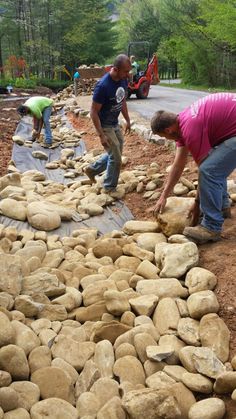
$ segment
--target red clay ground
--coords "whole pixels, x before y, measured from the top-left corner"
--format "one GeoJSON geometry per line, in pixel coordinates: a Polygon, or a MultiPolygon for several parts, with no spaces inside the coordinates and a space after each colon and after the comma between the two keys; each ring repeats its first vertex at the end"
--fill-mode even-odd
{"type": "MultiPolygon", "coordinates": [[[[236,258],[235,254],[236,244],[236,227],[235,223],[236,213],[236,207],[232,207],[233,219],[225,221],[223,236],[221,241],[214,244],[207,244],[199,247],[200,255],[200,266],[204,267],[215,273],[218,279],[218,285],[216,291],[220,306],[220,315],[231,331],[230,353],[231,358],[236,352],[236,323],[235,319],[236,297],[236,287],[234,283],[236,276],[236,258]]],[[[173,159],[173,153],[165,146],[157,146],[142,139],[136,133],[132,133],[126,136],[126,141],[124,149],[124,155],[128,157],[129,161],[126,168],[131,169],[135,166],[142,164],[149,164],[156,161],[160,166],[160,171],[164,171],[166,166],[170,165],[173,159]]],[[[12,143],[11,139],[19,119],[15,110],[7,111],[2,110],[5,108],[17,107],[20,102],[13,101],[9,102],[0,102],[0,130],[1,134],[0,149],[0,176],[4,175],[11,156],[12,143]]],[[[125,202],[137,219],[149,220],[153,219],[149,201],[144,200],[140,194],[133,193],[126,196],[125,202]]],[[[84,138],[87,149],[98,148],[100,144],[91,122],[88,118],[78,117],[71,118],[74,126],[80,131],[86,131],[84,138]]],[[[224,419],[236,419],[236,403],[232,401],[229,397],[225,397],[227,412],[224,419]]],[[[192,171],[186,176],[190,179],[196,179],[197,173],[195,166],[191,163],[188,164],[192,171]]],[[[37,94],[47,94],[41,91],[37,94]]]]}

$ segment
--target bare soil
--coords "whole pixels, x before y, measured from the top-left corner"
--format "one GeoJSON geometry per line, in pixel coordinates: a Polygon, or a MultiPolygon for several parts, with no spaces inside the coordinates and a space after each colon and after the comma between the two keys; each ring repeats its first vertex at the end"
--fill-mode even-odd
{"type": "MultiPolygon", "coordinates": [[[[216,292],[220,305],[220,315],[227,325],[231,333],[230,352],[230,360],[236,353],[236,318],[235,314],[236,304],[236,286],[234,282],[236,279],[236,257],[235,253],[236,245],[236,227],[235,223],[236,215],[236,207],[232,207],[232,219],[225,221],[222,240],[216,243],[199,246],[200,258],[200,266],[210,270],[217,276],[218,282],[216,292]]],[[[158,146],[143,139],[133,132],[126,137],[124,153],[129,159],[125,169],[131,169],[138,165],[149,164],[156,161],[160,167],[160,171],[165,172],[165,168],[173,162],[173,154],[167,146],[158,146]]],[[[7,166],[11,158],[12,142],[11,138],[19,120],[16,110],[21,101],[16,102],[14,98],[9,102],[2,102],[0,98],[0,130],[1,134],[0,149],[0,176],[6,174],[7,166]],[[12,108],[9,111],[5,108],[12,108]]],[[[131,193],[126,196],[125,201],[127,206],[129,207],[136,219],[149,220],[153,220],[152,208],[153,204],[150,205],[150,201],[143,199],[142,195],[135,193],[131,193]]],[[[71,115],[70,119],[74,127],[80,131],[85,131],[84,139],[88,150],[101,147],[99,140],[89,119],[84,117],[75,117],[71,115]]],[[[228,409],[224,419],[236,419],[236,403],[231,400],[229,395],[224,397],[228,409]]],[[[192,180],[197,178],[197,169],[193,163],[189,161],[190,172],[185,176],[192,180]]],[[[41,91],[36,94],[47,94],[49,91],[41,91]]],[[[26,100],[22,97],[22,102],[26,100]]]]}

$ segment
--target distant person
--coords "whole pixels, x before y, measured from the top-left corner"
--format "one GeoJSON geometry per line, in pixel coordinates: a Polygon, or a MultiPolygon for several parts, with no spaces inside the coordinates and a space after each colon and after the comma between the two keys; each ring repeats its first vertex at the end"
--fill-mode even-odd
{"type": "Polygon", "coordinates": [[[193,227],[185,227],[183,234],[198,243],[202,243],[219,240],[224,218],[230,218],[230,204],[227,189],[227,178],[236,167],[236,93],[215,93],[199,100],[178,114],[163,111],[159,111],[152,117],[151,126],[153,133],[162,135],[169,139],[176,141],[177,148],[175,159],[161,195],[154,208],[154,212],[163,212],[167,198],[180,178],[187,161],[189,151],[198,165],[199,170],[198,191],[195,203],[190,212],[193,227]],[[200,209],[203,216],[199,224],[200,209]]]}
{"type": "Polygon", "coordinates": [[[80,83],[81,85],[84,93],[86,90],[86,88],[84,80],[82,79],[80,74],[79,72],[79,68],[76,68],[76,71],[73,76],[74,84],[74,92],[75,96],[78,96],[78,89],[80,83]]]}
{"type": "Polygon", "coordinates": [[[85,168],[85,172],[92,182],[95,182],[95,176],[106,170],[106,174],[104,182],[104,192],[112,192],[116,190],[121,167],[121,161],[124,138],[118,123],[118,118],[121,111],[126,123],[125,133],[130,133],[130,121],[126,101],[126,95],[128,84],[128,80],[131,64],[128,56],[122,54],[117,56],[111,69],[110,72],[106,73],[97,84],[94,91],[90,115],[102,145],[106,151],[96,162],[85,168]]]}
{"type": "Polygon", "coordinates": [[[44,127],[44,133],[45,141],[44,146],[48,147],[52,145],[52,135],[50,123],[50,118],[53,104],[53,100],[46,97],[36,96],[28,99],[24,104],[19,106],[17,110],[19,114],[23,117],[24,116],[29,115],[33,117],[33,124],[32,141],[35,141],[40,135],[43,125],[44,127]]]}
{"type": "Polygon", "coordinates": [[[135,61],[135,57],[133,54],[130,58],[131,65],[131,69],[129,75],[130,73],[130,83],[133,84],[136,76],[137,76],[139,68],[139,66],[137,62],[135,61]]]}

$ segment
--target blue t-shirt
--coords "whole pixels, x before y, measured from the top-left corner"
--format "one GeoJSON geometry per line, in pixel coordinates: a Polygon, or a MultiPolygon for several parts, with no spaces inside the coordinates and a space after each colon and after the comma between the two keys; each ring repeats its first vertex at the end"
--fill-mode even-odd
{"type": "Polygon", "coordinates": [[[127,80],[114,81],[108,72],[98,82],[95,87],[93,95],[93,101],[102,105],[101,109],[99,113],[99,117],[102,127],[117,126],[118,124],[118,117],[120,113],[122,108],[123,102],[125,100],[128,84],[127,80]]]}
{"type": "Polygon", "coordinates": [[[80,75],[78,71],[76,71],[73,76],[74,79],[80,78],[80,75]]]}

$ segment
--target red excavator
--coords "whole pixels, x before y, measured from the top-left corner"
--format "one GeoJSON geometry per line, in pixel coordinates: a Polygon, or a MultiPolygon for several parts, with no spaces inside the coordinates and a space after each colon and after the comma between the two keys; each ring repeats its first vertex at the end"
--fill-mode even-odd
{"type": "MultiPolygon", "coordinates": [[[[133,76],[133,81],[128,83],[128,99],[134,93],[138,99],[144,99],[148,97],[150,86],[152,84],[156,84],[160,82],[158,72],[158,63],[157,56],[154,54],[150,57],[150,43],[147,41],[138,41],[136,42],[130,42],[128,46],[128,51],[127,55],[130,57],[134,54],[136,61],[143,60],[145,57],[146,62],[142,71],[138,70],[137,74],[133,76]]],[[[112,66],[110,65],[105,67],[106,72],[110,70],[112,66]]]]}

